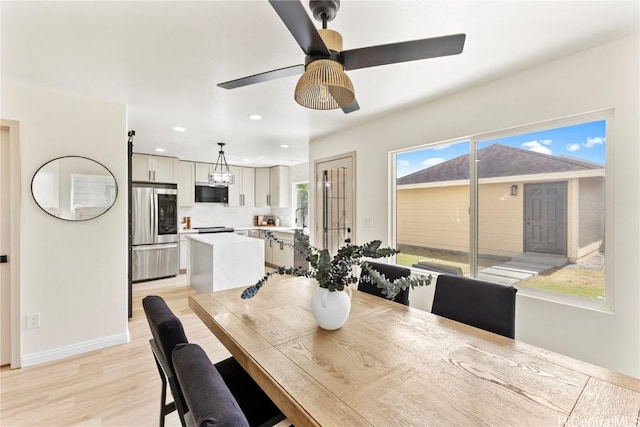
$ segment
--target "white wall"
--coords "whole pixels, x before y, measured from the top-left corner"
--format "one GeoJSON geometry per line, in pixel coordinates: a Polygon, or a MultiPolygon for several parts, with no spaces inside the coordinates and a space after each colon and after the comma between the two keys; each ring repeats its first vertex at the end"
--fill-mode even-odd
{"type": "Polygon", "coordinates": [[[26,366],[128,341],[127,314],[127,182],[126,106],[74,95],[2,81],[1,110],[0,117],[20,121],[21,178],[22,182],[21,231],[21,364],[26,366]],[[32,177],[39,167],[51,159],[67,155],[75,155],[91,158],[105,165],[114,175],[119,190],[115,205],[105,214],[93,220],[78,222],[65,221],[52,217],[41,210],[33,200],[30,187],[32,177]],[[40,313],[41,327],[34,329],[25,329],[25,314],[40,313]]]}
{"type": "MultiPolygon", "coordinates": [[[[607,179],[614,182],[613,206],[608,206],[608,212],[613,215],[613,248],[607,248],[615,257],[608,271],[615,279],[615,312],[607,313],[579,308],[518,295],[516,334],[517,339],[640,378],[640,228],[638,219],[640,210],[640,178],[638,165],[640,160],[639,103],[639,39],[636,35],[543,65],[379,120],[347,131],[312,141],[310,145],[310,161],[353,150],[357,150],[357,234],[359,243],[378,238],[389,244],[388,196],[381,195],[382,189],[389,188],[390,178],[384,171],[388,171],[388,152],[394,150],[599,110],[614,108],[613,141],[608,141],[607,150],[613,150],[612,161],[608,162],[607,179]],[[371,228],[362,228],[362,217],[371,217],[371,228]]],[[[423,308],[430,309],[433,290],[433,285],[411,296],[423,308]]]]}

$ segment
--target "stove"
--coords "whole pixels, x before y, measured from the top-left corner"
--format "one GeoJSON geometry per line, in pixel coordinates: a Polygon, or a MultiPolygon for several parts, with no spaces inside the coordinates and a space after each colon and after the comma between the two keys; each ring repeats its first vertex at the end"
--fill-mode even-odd
{"type": "Polygon", "coordinates": [[[198,231],[199,234],[220,233],[229,233],[234,232],[234,228],[222,226],[216,226],[212,227],[194,227],[193,229],[198,231]]]}

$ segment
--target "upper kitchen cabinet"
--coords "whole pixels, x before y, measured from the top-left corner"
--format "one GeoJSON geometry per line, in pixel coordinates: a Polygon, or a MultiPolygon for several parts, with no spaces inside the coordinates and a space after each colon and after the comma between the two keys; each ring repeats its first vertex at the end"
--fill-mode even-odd
{"type": "Polygon", "coordinates": [[[269,206],[283,208],[289,207],[290,179],[290,168],[286,166],[275,166],[270,168],[270,189],[269,206]]]}
{"type": "Polygon", "coordinates": [[[266,207],[270,206],[269,204],[270,186],[270,168],[255,168],[255,207],[266,207]]]}
{"type": "Polygon", "coordinates": [[[208,177],[209,173],[214,171],[215,167],[215,164],[209,163],[205,163],[195,162],[195,183],[208,183],[208,177]]]}
{"type": "Polygon", "coordinates": [[[254,181],[255,177],[254,168],[235,166],[228,166],[235,176],[235,180],[234,184],[229,185],[229,200],[228,205],[232,207],[254,207],[254,181]]]}
{"type": "Polygon", "coordinates": [[[177,158],[133,153],[132,158],[132,181],[158,182],[163,183],[178,183],[179,167],[179,161],[177,158]]]}
{"type": "Polygon", "coordinates": [[[185,207],[195,206],[195,163],[187,161],[180,161],[179,164],[178,189],[178,206],[185,207]]]}
{"type": "Polygon", "coordinates": [[[255,207],[275,207],[284,208],[288,207],[289,203],[290,168],[286,166],[276,166],[268,168],[255,168],[255,207]]]}

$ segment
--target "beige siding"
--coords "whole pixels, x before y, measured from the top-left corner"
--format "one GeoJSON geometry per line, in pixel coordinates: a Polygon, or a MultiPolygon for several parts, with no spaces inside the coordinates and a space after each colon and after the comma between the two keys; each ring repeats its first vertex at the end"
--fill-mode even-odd
{"type": "MultiPolygon", "coordinates": [[[[406,190],[402,189],[397,192],[398,243],[440,249],[468,252],[469,248],[469,190],[468,186],[448,186],[406,190]]],[[[523,183],[519,182],[480,184],[479,199],[479,255],[512,256],[523,251],[523,183]],[[514,184],[518,185],[518,195],[510,196],[510,187],[514,184]]]]}
{"type": "Polygon", "coordinates": [[[522,183],[509,182],[496,184],[480,184],[479,189],[479,220],[479,235],[478,247],[480,255],[497,255],[510,256],[523,252],[523,203],[524,192],[522,183]],[[510,196],[510,187],[514,184],[518,185],[518,195],[510,196]]]}
{"type": "MultiPolygon", "coordinates": [[[[581,249],[587,247],[598,245],[604,240],[604,182],[604,178],[598,177],[592,178],[582,178],[579,182],[579,210],[578,214],[579,222],[579,231],[578,242],[581,249]]],[[[582,252],[580,255],[585,256],[582,252]]]]}
{"type": "MultiPolygon", "coordinates": [[[[469,186],[446,186],[415,189],[399,189],[397,195],[398,243],[416,246],[455,251],[468,252],[469,232],[469,186]]],[[[524,232],[523,216],[524,202],[523,182],[507,182],[503,183],[479,184],[479,255],[511,256],[523,252],[524,232]],[[510,195],[510,187],[514,184],[518,186],[518,194],[514,196],[510,195]]],[[[599,249],[604,238],[604,177],[592,177],[590,178],[576,178],[568,181],[567,222],[568,251],[567,255],[572,261],[599,249]]]]}
{"type": "Polygon", "coordinates": [[[469,186],[450,186],[452,187],[429,188],[406,190],[398,190],[397,195],[397,240],[399,244],[403,244],[457,251],[468,252],[469,238],[469,186]]]}

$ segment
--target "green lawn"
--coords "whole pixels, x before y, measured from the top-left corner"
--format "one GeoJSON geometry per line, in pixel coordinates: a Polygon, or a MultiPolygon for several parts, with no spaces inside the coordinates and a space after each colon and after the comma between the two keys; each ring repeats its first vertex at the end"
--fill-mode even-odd
{"type": "Polygon", "coordinates": [[[565,269],[560,268],[519,282],[518,286],[540,289],[570,295],[595,299],[599,297],[604,297],[604,290],[605,276],[604,271],[565,269]]]}
{"type": "MultiPolygon", "coordinates": [[[[518,282],[517,286],[540,289],[564,294],[593,299],[604,296],[605,271],[575,268],[561,268],[548,271],[540,275],[518,282]]],[[[436,251],[424,248],[404,246],[399,248],[402,252],[397,255],[397,264],[409,267],[421,260],[456,266],[462,269],[464,274],[468,274],[470,269],[466,256],[443,251],[436,251]]],[[[480,258],[479,263],[480,269],[499,264],[501,262],[490,258],[484,259],[480,258]]]]}

